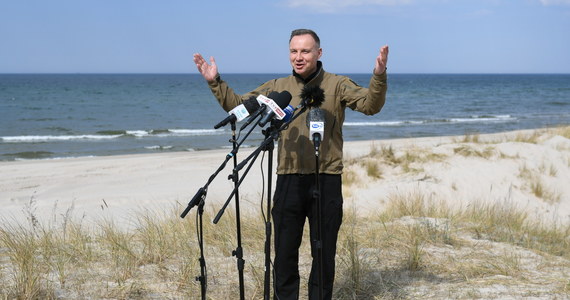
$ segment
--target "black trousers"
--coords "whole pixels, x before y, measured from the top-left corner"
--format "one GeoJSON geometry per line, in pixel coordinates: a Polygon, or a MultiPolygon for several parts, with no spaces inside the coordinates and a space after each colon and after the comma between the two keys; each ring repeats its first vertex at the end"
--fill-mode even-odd
{"type": "MultiPolygon", "coordinates": [[[[311,242],[312,267],[309,282],[309,299],[318,299],[318,269],[317,250],[314,244],[317,236],[316,202],[313,195],[316,188],[316,179],[314,174],[310,175],[290,174],[292,175],[278,175],[272,213],[274,224],[275,239],[274,241],[275,251],[274,268],[275,272],[274,285],[275,299],[286,300],[299,298],[299,291],[300,279],[298,267],[299,255],[299,248],[301,244],[306,217],[309,221],[311,242]]],[[[335,261],[337,237],[342,221],[342,180],[340,175],[320,174],[319,181],[321,194],[322,224],[322,229],[323,283],[324,299],[331,299],[332,295],[335,272],[335,261]]]]}

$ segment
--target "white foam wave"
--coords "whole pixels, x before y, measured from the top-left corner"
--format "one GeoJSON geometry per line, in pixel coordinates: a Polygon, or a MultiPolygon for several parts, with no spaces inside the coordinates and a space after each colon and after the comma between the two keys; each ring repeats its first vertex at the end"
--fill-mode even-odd
{"type": "Polygon", "coordinates": [[[513,121],[517,119],[509,115],[498,115],[496,116],[473,116],[470,118],[455,118],[449,119],[449,122],[456,123],[478,122],[500,122],[513,121]]]}
{"type": "Polygon", "coordinates": [[[400,126],[408,124],[421,124],[424,122],[420,121],[387,121],[383,122],[345,122],[344,125],[347,126],[383,126],[387,127],[394,126],[400,126]]]}
{"type": "Polygon", "coordinates": [[[432,124],[455,123],[469,123],[504,122],[508,122],[515,121],[518,119],[509,115],[497,115],[495,116],[474,116],[467,118],[457,118],[443,119],[425,120],[417,121],[413,120],[403,121],[395,121],[373,122],[345,122],[344,125],[347,126],[380,126],[387,127],[396,126],[415,125],[432,124]]]}
{"type": "Polygon", "coordinates": [[[98,157],[95,155],[88,155],[84,156],[71,156],[59,157],[39,158],[17,158],[13,159],[16,161],[29,161],[48,160],[64,160],[78,158],[91,158],[98,157]]]}
{"type": "Polygon", "coordinates": [[[144,147],[145,149],[152,150],[168,150],[173,148],[173,146],[165,146],[155,145],[153,146],[148,146],[144,147]]]}
{"type": "Polygon", "coordinates": [[[65,135],[63,136],[15,136],[1,137],[1,141],[9,143],[21,143],[59,141],[82,140],[104,140],[117,138],[122,135],[65,135]]]}
{"type": "Polygon", "coordinates": [[[224,129],[220,129],[216,130],[212,129],[169,129],[153,134],[153,131],[139,130],[129,130],[124,132],[124,134],[110,134],[64,135],[59,136],[49,135],[38,135],[16,136],[8,136],[0,137],[0,141],[6,143],[26,143],[49,142],[57,142],[79,140],[108,140],[128,136],[139,138],[152,137],[186,136],[199,136],[218,135],[226,133],[224,129]]]}
{"type": "Polygon", "coordinates": [[[169,134],[173,135],[182,136],[192,136],[209,135],[213,135],[224,134],[226,130],[222,129],[169,129],[169,134]]]}
{"type": "Polygon", "coordinates": [[[137,137],[144,137],[149,135],[151,134],[147,131],[143,130],[134,130],[130,131],[126,131],[127,134],[130,135],[137,137]]]}

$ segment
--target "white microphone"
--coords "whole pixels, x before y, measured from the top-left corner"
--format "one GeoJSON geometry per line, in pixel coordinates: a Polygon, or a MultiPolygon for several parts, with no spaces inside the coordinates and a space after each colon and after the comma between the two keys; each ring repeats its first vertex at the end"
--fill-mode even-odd
{"type": "MultiPolygon", "coordinates": [[[[268,107],[268,103],[272,103],[275,104],[273,100],[270,98],[266,96],[260,94],[256,99],[253,95],[250,99],[254,99],[252,100],[256,102],[256,109],[251,115],[245,123],[241,126],[240,131],[244,129],[262,113],[267,111],[271,112],[271,109],[267,108],[268,107]]],[[[276,92],[271,92],[268,96],[274,97],[278,95],[278,93],[276,92]]]]}
{"type": "Polygon", "coordinates": [[[257,110],[259,106],[256,100],[252,97],[246,100],[241,104],[237,106],[228,112],[229,116],[224,119],[214,126],[214,130],[224,126],[230,122],[239,122],[241,121],[257,110]]]}
{"type": "Polygon", "coordinates": [[[315,151],[319,152],[319,148],[324,135],[325,118],[325,114],[323,110],[317,107],[313,107],[315,108],[310,109],[308,113],[306,121],[309,128],[309,135],[312,139],[315,147],[315,151]]]}

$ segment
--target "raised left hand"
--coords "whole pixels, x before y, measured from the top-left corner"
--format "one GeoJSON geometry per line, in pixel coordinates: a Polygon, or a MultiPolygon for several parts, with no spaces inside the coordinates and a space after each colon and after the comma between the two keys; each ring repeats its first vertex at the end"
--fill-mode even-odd
{"type": "Polygon", "coordinates": [[[379,75],[385,72],[387,66],[389,49],[388,45],[384,45],[386,46],[381,47],[380,52],[377,58],[375,63],[374,74],[379,75]]]}

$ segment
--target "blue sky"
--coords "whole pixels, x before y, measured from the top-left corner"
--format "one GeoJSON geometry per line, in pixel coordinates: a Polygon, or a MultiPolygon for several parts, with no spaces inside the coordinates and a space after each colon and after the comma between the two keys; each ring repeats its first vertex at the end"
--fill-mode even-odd
{"type": "Polygon", "coordinates": [[[172,0],[163,1],[132,0],[0,0],[0,73],[197,73],[191,55],[196,52],[215,57],[221,73],[289,73],[288,40],[292,28],[313,28],[320,36],[325,70],[337,73],[370,73],[380,46],[387,44],[391,47],[388,65],[390,73],[570,73],[570,0],[342,0],[210,1],[172,0]]]}

